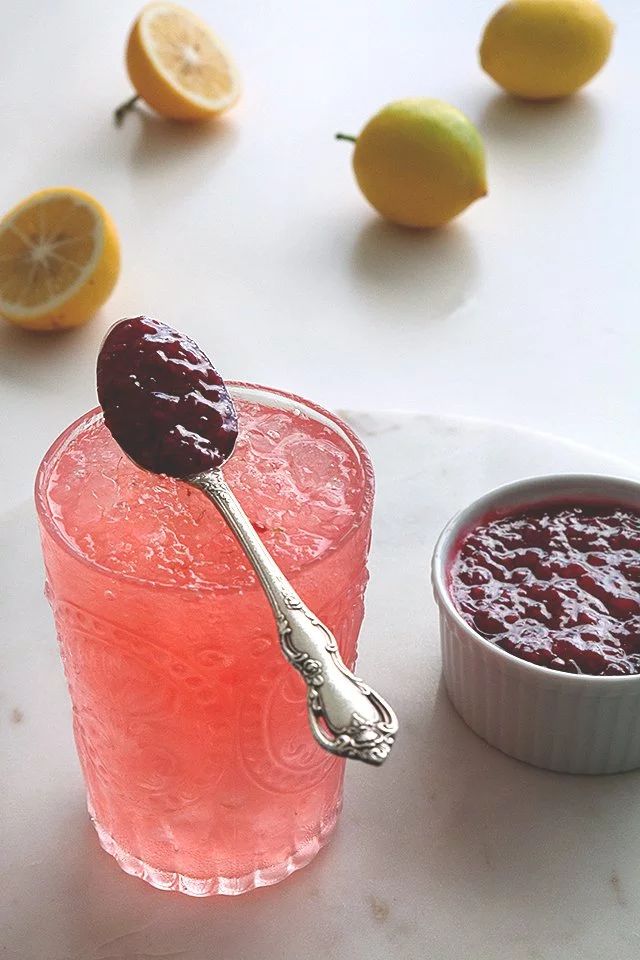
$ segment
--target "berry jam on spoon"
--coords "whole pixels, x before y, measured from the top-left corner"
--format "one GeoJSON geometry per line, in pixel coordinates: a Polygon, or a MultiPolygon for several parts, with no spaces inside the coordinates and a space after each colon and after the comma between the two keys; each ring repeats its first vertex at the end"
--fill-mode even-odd
{"type": "Polygon", "coordinates": [[[315,739],[326,751],[379,766],[389,754],[398,730],[397,718],[387,702],[351,673],[341,658],[334,636],[303,603],[266,549],[225,480],[221,468],[232,454],[239,430],[235,408],[225,384],[204,353],[192,340],[156,320],[140,317],[119,321],[108,333],[100,350],[97,366],[98,395],[106,425],[123,452],[140,467],[155,473],[164,473],[196,487],[210,499],[233,532],[256,573],[273,610],[284,656],[299,672],[306,683],[309,722],[315,739]]]}

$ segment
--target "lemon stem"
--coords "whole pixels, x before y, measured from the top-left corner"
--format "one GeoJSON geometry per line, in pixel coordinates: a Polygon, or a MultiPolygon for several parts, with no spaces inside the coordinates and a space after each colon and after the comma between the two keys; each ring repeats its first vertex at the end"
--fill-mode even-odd
{"type": "Polygon", "coordinates": [[[134,95],[119,106],[114,112],[114,118],[116,126],[120,126],[123,122],[126,115],[134,106],[139,99],[139,94],[134,95]]]}
{"type": "Polygon", "coordinates": [[[335,133],[335,140],[346,141],[356,143],[357,138],[354,136],[342,133],[335,133]]]}

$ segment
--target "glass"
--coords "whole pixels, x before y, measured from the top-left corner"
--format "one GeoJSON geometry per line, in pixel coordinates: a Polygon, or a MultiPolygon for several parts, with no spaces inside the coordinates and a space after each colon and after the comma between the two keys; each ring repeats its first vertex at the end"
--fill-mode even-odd
{"type": "MultiPolygon", "coordinates": [[[[235,894],[278,881],[311,860],[330,835],[340,812],[345,762],[318,748],[307,727],[304,684],[280,654],[273,615],[261,590],[250,573],[246,582],[220,576],[218,582],[155,579],[109,568],[80,549],[63,524],[70,481],[61,468],[80,442],[89,450],[104,429],[97,409],[70,426],[53,444],[40,465],[36,482],[36,499],[46,573],[46,591],[52,607],[73,707],[74,736],[87,788],[89,811],[102,845],[126,871],[156,886],[199,896],[218,893],[235,894]]],[[[283,441],[295,443],[298,422],[321,432],[323,449],[333,444],[350,469],[348,529],[329,523],[323,530],[323,553],[296,566],[278,558],[300,595],[334,632],[345,662],[353,668],[362,616],[373,499],[373,474],[367,451],[348,427],[333,415],[302,399],[265,388],[235,383],[231,391],[239,406],[257,404],[279,415],[283,441]]],[[[117,541],[138,522],[137,514],[118,520],[118,466],[87,478],[88,490],[103,499],[105,483],[112,487],[115,515],[96,512],[89,541],[117,541]]],[[[136,472],[142,499],[154,485],[175,482],[145,474],[125,461],[127,473],[136,472]]],[[[314,472],[292,460],[290,470],[300,474],[311,503],[323,487],[313,490],[314,472]]],[[[198,536],[222,522],[211,513],[198,529],[198,536]]],[[[252,519],[267,483],[252,504],[237,490],[252,519]]],[[[222,548],[222,526],[212,546],[222,548]]],[[[251,455],[261,461],[257,443],[251,455]]]]}

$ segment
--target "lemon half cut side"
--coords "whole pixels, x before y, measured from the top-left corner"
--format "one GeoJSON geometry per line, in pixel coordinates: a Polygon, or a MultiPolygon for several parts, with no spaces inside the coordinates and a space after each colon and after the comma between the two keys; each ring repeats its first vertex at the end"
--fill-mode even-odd
{"type": "Polygon", "coordinates": [[[118,278],[120,263],[119,241],[112,221],[100,203],[86,192],[73,188],[60,187],[42,190],[28,197],[11,210],[0,222],[0,315],[11,322],[25,328],[44,331],[75,327],[87,321],[109,297],[118,278]]]}
{"type": "Polygon", "coordinates": [[[192,121],[207,119],[225,111],[236,102],[240,94],[240,84],[238,72],[230,56],[219,39],[206,23],[190,11],[174,3],[154,2],[144,8],[133,25],[128,39],[126,60],[129,77],[139,96],[158,113],[170,119],[192,121]]]}

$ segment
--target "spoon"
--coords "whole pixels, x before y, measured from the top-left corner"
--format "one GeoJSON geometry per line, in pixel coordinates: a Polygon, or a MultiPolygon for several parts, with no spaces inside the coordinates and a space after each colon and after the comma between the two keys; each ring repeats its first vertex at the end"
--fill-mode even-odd
{"type": "Polygon", "coordinates": [[[386,701],[348,669],[341,658],[334,635],[305,605],[264,545],[226,481],[220,468],[232,455],[238,433],[237,413],[225,383],[195,342],[156,320],[139,316],[116,323],[107,334],[97,360],[97,387],[106,425],[123,452],[140,467],[184,481],[207,496],[225,520],[252,565],[273,610],[283,654],[306,682],[308,720],[314,737],[323,749],[342,757],[380,766],[390,753],[398,730],[397,718],[386,701]]]}

